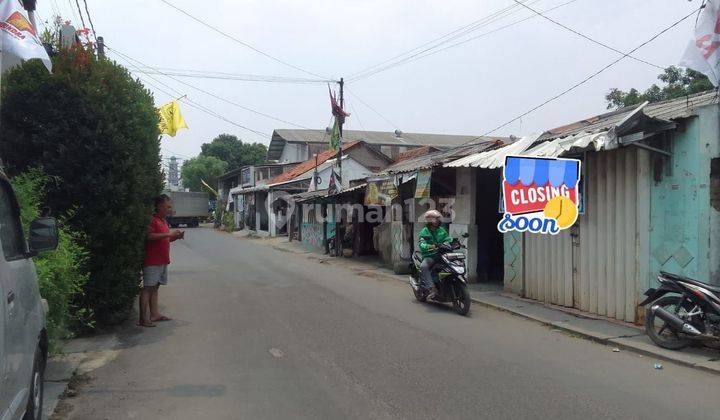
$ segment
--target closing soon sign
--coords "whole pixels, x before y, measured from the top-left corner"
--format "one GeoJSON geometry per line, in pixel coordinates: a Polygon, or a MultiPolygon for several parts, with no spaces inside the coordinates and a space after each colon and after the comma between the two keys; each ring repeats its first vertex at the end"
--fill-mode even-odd
{"type": "Polygon", "coordinates": [[[568,228],[575,223],[578,213],[578,186],[580,179],[580,161],[575,159],[525,157],[507,156],[505,162],[502,185],[505,214],[498,224],[498,230],[502,232],[515,231],[548,234],[557,234],[560,230],[568,228]]]}

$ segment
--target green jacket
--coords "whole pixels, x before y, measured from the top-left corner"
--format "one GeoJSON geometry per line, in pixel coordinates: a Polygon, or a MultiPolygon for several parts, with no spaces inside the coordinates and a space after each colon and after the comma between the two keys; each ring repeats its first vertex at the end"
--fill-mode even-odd
{"type": "Polygon", "coordinates": [[[430,250],[430,246],[436,245],[435,246],[452,241],[446,229],[441,226],[431,230],[427,225],[419,232],[419,248],[423,258],[431,257],[437,254],[437,250],[430,250]]]}

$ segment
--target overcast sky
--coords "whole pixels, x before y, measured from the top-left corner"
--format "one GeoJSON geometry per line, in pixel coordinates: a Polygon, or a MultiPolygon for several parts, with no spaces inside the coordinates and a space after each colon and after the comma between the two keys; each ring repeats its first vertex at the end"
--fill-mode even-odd
{"type": "MultiPolygon", "coordinates": [[[[480,135],[522,113],[590,75],[619,56],[541,18],[533,18],[422,59],[412,61],[347,85],[346,109],[351,113],[346,129],[480,135]],[[361,103],[361,99],[378,111],[383,118],[361,103]]],[[[309,72],[333,79],[348,76],[513,5],[513,0],[222,0],[203,2],[193,0],[167,0],[182,9],[262,51],[309,72]]],[[[315,77],[279,63],[218,34],[158,0],[86,0],[97,32],[109,46],[151,67],[307,78],[315,77]]],[[[631,50],[700,5],[700,0],[578,0],[547,13],[554,19],[624,52],[631,50]]],[[[241,105],[302,126],[323,129],[331,118],[326,84],[294,84],[182,78],[183,81],[241,105]]],[[[493,134],[522,136],[605,112],[604,94],[611,88],[645,88],[655,81],[660,70],[627,58],[573,92],[493,134]]],[[[228,120],[269,135],[258,135],[180,103],[190,129],[162,139],[163,156],[193,157],[199,153],[201,144],[221,133],[232,133],[246,141],[268,142],[272,129],[293,127],[221,101],[161,75],[153,76],[228,120]]],[[[695,23],[692,17],[637,52],[636,56],[664,67],[678,62],[695,23]]],[[[39,0],[38,17],[46,20],[57,12],[80,27],[75,0],[39,0]]],[[[517,6],[498,19],[444,46],[476,36],[532,15],[530,11],[517,6]]],[[[569,0],[527,0],[534,9],[547,10],[569,0]]],[[[170,95],[148,85],[158,105],[173,99],[170,95]]],[[[137,73],[140,78],[174,94],[149,76],[137,73]]],[[[127,67],[131,67],[109,50],[108,55],[127,67]]]]}

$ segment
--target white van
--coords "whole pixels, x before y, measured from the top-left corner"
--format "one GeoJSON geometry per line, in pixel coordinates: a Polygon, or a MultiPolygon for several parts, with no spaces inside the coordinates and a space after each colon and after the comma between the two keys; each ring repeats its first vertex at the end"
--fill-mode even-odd
{"type": "Polygon", "coordinates": [[[7,178],[0,170],[0,358],[0,420],[30,419],[35,420],[42,417],[43,377],[48,348],[44,305],[40,295],[36,271],[32,258],[39,252],[55,249],[58,241],[56,221],[51,218],[40,218],[32,222],[27,242],[20,221],[18,204],[7,178]]]}

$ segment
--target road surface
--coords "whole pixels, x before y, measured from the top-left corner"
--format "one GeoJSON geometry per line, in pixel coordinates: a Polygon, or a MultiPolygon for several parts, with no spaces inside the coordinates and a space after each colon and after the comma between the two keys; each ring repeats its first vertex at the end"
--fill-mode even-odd
{"type": "Polygon", "coordinates": [[[187,230],[186,240],[173,243],[169,286],[161,288],[161,309],[176,320],[144,330],[130,323],[121,329],[114,359],[88,374],[88,381],[68,403],[70,410],[61,418],[84,419],[432,419],[444,418],[533,419],[666,419],[720,419],[720,376],[666,363],[663,370],[653,370],[653,359],[626,352],[615,353],[608,347],[561,333],[513,315],[474,305],[470,317],[461,317],[442,307],[415,303],[408,287],[397,281],[359,276],[345,268],[326,264],[204,228],[187,230]]]}

